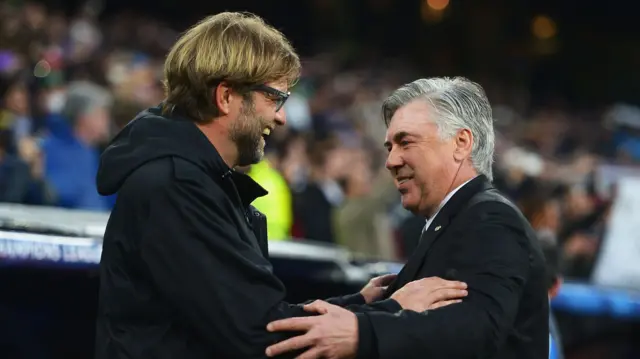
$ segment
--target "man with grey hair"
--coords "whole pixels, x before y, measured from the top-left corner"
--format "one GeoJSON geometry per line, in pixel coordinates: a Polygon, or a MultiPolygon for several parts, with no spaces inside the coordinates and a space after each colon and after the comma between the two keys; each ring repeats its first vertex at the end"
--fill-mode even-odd
{"type": "Polygon", "coordinates": [[[544,258],[534,232],[517,207],[492,187],[492,163],[494,148],[494,133],[491,107],[481,86],[464,78],[432,78],[418,80],[395,90],[383,104],[383,116],[387,129],[385,145],[388,151],[386,166],[394,178],[405,208],[426,218],[419,245],[394,282],[390,284],[383,300],[387,302],[385,309],[364,312],[352,311],[319,301],[307,306],[307,310],[322,314],[318,316],[287,319],[270,323],[269,331],[300,331],[304,334],[271,346],[266,353],[271,356],[297,349],[308,349],[300,358],[404,358],[457,359],[461,358],[530,359],[547,359],[549,352],[548,304],[544,258]],[[391,303],[403,293],[418,289],[427,277],[438,277],[465,282],[468,286],[468,296],[449,305],[423,311],[405,309],[390,313],[391,303]]]}
{"type": "MultiPolygon", "coordinates": [[[[110,107],[112,103],[112,97],[108,90],[94,83],[86,81],[79,81],[70,84],[65,94],[65,100],[61,112],[64,117],[72,121],[80,120],[88,115],[96,115],[98,111],[103,111],[102,114],[108,115],[107,111],[110,107]]],[[[104,125],[106,123],[100,123],[104,125]]]]}
{"type": "Polygon", "coordinates": [[[103,197],[98,194],[95,179],[99,162],[98,146],[108,138],[111,124],[109,114],[112,98],[107,89],[93,83],[84,81],[71,83],[66,91],[62,108],[59,114],[51,114],[47,119],[48,134],[43,140],[42,147],[44,158],[44,176],[51,186],[56,198],[56,205],[69,208],[101,210],[110,209],[113,198],[103,197]]]}

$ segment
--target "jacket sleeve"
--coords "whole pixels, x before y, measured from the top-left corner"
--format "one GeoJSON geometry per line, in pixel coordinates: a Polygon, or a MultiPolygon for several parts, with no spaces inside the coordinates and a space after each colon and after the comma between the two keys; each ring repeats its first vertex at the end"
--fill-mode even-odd
{"type": "MultiPolygon", "coordinates": [[[[359,293],[352,294],[338,297],[334,297],[326,299],[325,301],[331,304],[342,307],[346,307],[352,305],[365,305],[365,301],[363,296],[359,293]]],[[[313,300],[308,302],[309,303],[313,302],[313,300]]]]}
{"type": "Polygon", "coordinates": [[[262,255],[257,245],[242,239],[228,212],[234,209],[224,207],[224,198],[215,198],[202,188],[202,184],[192,180],[177,180],[165,186],[155,194],[149,206],[148,229],[140,243],[141,257],[158,291],[194,331],[205,340],[217,343],[221,351],[217,356],[227,358],[266,358],[265,351],[267,346],[285,339],[287,334],[266,332],[266,325],[271,321],[284,318],[307,315],[300,306],[284,303],[285,287],[272,272],[270,263],[262,255]]]}
{"type": "Polygon", "coordinates": [[[421,313],[404,310],[396,314],[377,312],[357,313],[359,328],[359,341],[358,358],[428,358],[435,359],[492,357],[506,337],[515,319],[521,295],[530,270],[528,239],[523,229],[516,225],[523,223],[515,211],[506,205],[494,203],[480,204],[466,223],[471,224],[460,231],[462,245],[453,249],[450,263],[456,268],[458,279],[468,284],[469,295],[460,303],[421,313]]]}
{"type": "MultiPolygon", "coordinates": [[[[360,293],[326,299],[325,301],[331,304],[336,305],[357,313],[357,312],[380,311],[392,313],[399,312],[402,308],[399,303],[392,299],[388,299],[367,304],[365,302],[364,298],[360,293]]],[[[307,303],[313,302],[312,300],[307,303]]]]}

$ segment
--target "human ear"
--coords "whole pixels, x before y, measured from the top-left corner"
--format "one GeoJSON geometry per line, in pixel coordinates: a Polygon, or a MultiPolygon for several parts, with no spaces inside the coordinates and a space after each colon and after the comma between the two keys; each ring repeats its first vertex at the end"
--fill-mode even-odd
{"type": "Polygon", "coordinates": [[[455,143],[455,147],[453,155],[456,162],[461,162],[470,157],[471,155],[473,143],[473,135],[469,129],[460,129],[454,137],[455,143]]]}
{"type": "Polygon", "coordinates": [[[217,85],[213,92],[213,101],[216,105],[221,115],[228,115],[231,109],[231,101],[232,91],[231,87],[227,84],[223,82],[217,85]]]}

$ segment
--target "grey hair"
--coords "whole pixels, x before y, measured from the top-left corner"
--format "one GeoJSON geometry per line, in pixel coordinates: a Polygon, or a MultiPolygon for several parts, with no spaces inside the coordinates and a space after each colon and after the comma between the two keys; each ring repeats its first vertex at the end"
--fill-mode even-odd
{"type": "Polygon", "coordinates": [[[112,104],[112,97],[109,91],[103,87],[93,83],[84,81],[71,83],[68,88],[65,95],[65,102],[61,112],[63,116],[73,123],[77,120],[78,117],[90,112],[97,107],[102,107],[109,108],[112,104]]]}
{"type": "Polygon", "coordinates": [[[493,178],[492,166],[494,154],[495,138],[493,123],[492,109],[483,88],[478,84],[462,77],[453,78],[435,78],[419,79],[403,86],[396,90],[383,102],[382,109],[383,118],[387,128],[396,111],[407,104],[417,99],[424,99],[432,106],[436,113],[433,119],[437,126],[441,139],[446,140],[452,138],[460,129],[468,129],[472,133],[473,139],[471,158],[472,164],[478,173],[485,175],[491,182],[493,178]]]}

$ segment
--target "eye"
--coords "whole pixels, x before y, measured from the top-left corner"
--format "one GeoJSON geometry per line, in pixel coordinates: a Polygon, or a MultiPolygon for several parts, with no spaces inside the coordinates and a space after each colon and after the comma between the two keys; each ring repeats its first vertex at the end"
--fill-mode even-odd
{"type": "Polygon", "coordinates": [[[275,94],[271,94],[267,93],[266,96],[269,99],[275,102],[281,100],[281,96],[279,96],[275,94]]]}
{"type": "Polygon", "coordinates": [[[410,144],[410,141],[406,140],[403,140],[398,143],[403,147],[405,147],[410,144]]]}

